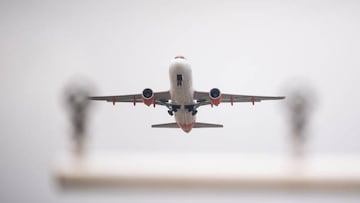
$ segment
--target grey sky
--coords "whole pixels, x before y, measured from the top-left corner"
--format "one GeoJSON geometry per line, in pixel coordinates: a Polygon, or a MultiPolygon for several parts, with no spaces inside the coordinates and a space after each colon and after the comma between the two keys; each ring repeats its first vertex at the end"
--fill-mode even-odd
{"type": "MultiPolygon", "coordinates": [[[[298,77],[313,86],[317,94],[317,107],[312,119],[309,144],[310,151],[316,153],[360,153],[360,127],[358,123],[360,113],[359,70],[360,3],[356,1],[220,1],[163,1],[0,1],[0,91],[2,95],[0,102],[0,156],[2,168],[0,178],[10,184],[6,190],[1,185],[2,196],[12,199],[12,194],[24,178],[29,184],[39,181],[47,199],[57,199],[47,186],[51,177],[43,177],[56,153],[68,147],[69,124],[61,102],[62,89],[73,76],[82,75],[92,81],[96,87],[97,95],[139,93],[147,86],[155,91],[169,90],[168,66],[174,55],[181,54],[188,58],[192,65],[195,90],[206,90],[216,87],[227,93],[266,95],[280,95],[298,77]],[[28,171],[22,172],[24,164],[28,171]]],[[[91,115],[90,142],[91,148],[131,151],[176,151],[185,152],[202,151],[221,152],[286,153],[288,149],[286,114],[282,109],[282,101],[261,102],[253,107],[249,104],[221,105],[217,108],[204,107],[199,109],[197,121],[220,123],[224,124],[224,129],[193,130],[189,135],[179,130],[150,129],[151,124],[173,121],[164,108],[149,108],[139,103],[134,109],[131,104],[119,104],[114,107],[109,103],[97,102],[91,115]]],[[[24,196],[35,196],[34,200],[40,198],[39,193],[42,189],[25,192],[24,196]]],[[[26,186],[20,186],[19,190],[25,190],[26,186]]]]}

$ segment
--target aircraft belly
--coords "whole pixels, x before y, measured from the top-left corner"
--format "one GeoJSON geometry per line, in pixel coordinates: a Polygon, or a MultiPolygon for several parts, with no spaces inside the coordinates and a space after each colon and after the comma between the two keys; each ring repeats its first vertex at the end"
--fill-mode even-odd
{"type": "Polygon", "coordinates": [[[182,124],[190,124],[195,122],[195,116],[192,115],[190,111],[189,113],[188,111],[184,109],[180,109],[179,111],[174,114],[175,115],[175,119],[177,123],[182,124]]]}
{"type": "Polygon", "coordinates": [[[186,124],[190,124],[194,122],[195,120],[195,116],[193,116],[191,112],[184,108],[184,105],[192,104],[193,102],[193,98],[192,91],[191,89],[185,90],[185,88],[175,88],[177,89],[173,91],[172,98],[172,103],[176,104],[181,106],[179,110],[174,114],[177,123],[186,124]]]}
{"type": "Polygon", "coordinates": [[[170,77],[170,83],[171,87],[170,91],[171,97],[171,104],[180,105],[180,109],[177,110],[174,114],[175,119],[178,125],[189,125],[195,122],[195,116],[193,116],[191,112],[184,108],[184,105],[194,104],[193,95],[192,80],[192,76],[191,72],[190,65],[184,61],[175,61],[170,67],[169,73],[170,77]]]}

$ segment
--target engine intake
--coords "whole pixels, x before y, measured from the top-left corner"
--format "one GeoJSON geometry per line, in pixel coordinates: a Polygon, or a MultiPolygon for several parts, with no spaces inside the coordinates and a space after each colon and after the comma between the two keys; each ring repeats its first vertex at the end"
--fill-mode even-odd
{"type": "Polygon", "coordinates": [[[222,96],[220,90],[218,88],[214,88],[210,90],[209,95],[210,101],[212,106],[213,105],[217,106],[221,103],[222,99],[222,96]]]}
{"type": "Polygon", "coordinates": [[[147,88],[143,90],[142,95],[142,99],[144,104],[148,106],[151,106],[149,105],[154,104],[155,100],[153,91],[149,88],[147,88]]]}

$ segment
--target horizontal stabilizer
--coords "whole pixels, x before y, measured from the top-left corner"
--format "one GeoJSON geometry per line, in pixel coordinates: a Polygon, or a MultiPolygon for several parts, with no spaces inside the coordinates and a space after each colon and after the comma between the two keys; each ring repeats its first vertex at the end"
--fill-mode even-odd
{"type": "MultiPolygon", "coordinates": [[[[194,128],[222,128],[223,126],[224,125],[218,124],[202,123],[200,123],[196,122],[193,127],[194,128]]],[[[158,124],[152,125],[152,128],[178,128],[180,127],[176,124],[178,123],[167,123],[163,124],[158,124]]]]}
{"type": "Polygon", "coordinates": [[[152,128],[179,128],[177,124],[178,123],[166,123],[164,124],[156,124],[152,125],[152,128]]]}
{"type": "Polygon", "coordinates": [[[202,123],[195,123],[194,128],[222,128],[223,126],[222,124],[218,124],[202,123]]]}

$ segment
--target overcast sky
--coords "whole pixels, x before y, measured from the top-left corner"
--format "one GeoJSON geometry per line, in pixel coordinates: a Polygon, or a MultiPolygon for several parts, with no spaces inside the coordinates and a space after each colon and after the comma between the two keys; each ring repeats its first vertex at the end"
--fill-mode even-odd
{"type": "MultiPolygon", "coordinates": [[[[0,158],[5,166],[1,170],[1,179],[9,182],[7,198],[14,192],[22,177],[30,182],[41,179],[45,189],[49,178],[42,175],[57,152],[65,150],[69,143],[69,123],[61,101],[63,88],[72,77],[81,76],[92,82],[98,95],[139,93],[145,88],[151,88],[155,91],[169,90],[168,65],[175,55],[182,54],[191,62],[193,73],[193,83],[196,90],[207,91],[215,87],[226,93],[265,95],[283,95],[286,88],[301,80],[317,94],[309,100],[316,103],[309,129],[309,150],[314,153],[360,153],[360,127],[359,123],[360,107],[359,53],[360,41],[360,3],[356,1],[215,1],[115,1],[0,1],[0,91],[2,96],[0,102],[0,158]],[[21,173],[23,165],[28,165],[30,173],[21,173]],[[12,181],[15,176],[20,180],[12,181]]],[[[138,103],[135,109],[131,104],[118,104],[114,107],[109,103],[97,102],[91,113],[89,131],[89,148],[131,151],[221,152],[282,153],[289,152],[287,119],[284,102],[266,101],[252,106],[246,103],[236,104],[232,107],[228,104],[221,104],[218,108],[200,107],[197,121],[225,124],[223,129],[194,129],[189,135],[175,129],[150,129],[151,124],[173,122],[164,107],[151,108],[138,103]]],[[[54,198],[52,192],[45,192],[48,199],[54,198]]]]}

